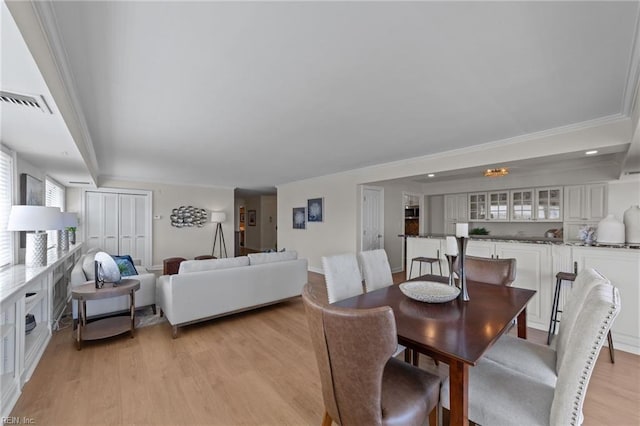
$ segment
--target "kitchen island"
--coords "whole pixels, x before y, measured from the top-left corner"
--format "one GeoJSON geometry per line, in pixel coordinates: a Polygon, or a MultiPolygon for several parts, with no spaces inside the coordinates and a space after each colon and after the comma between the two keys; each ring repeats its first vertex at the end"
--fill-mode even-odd
{"type": "MultiPolygon", "coordinates": [[[[615,323],[612,331],[616,348],[625,351],[640,354],[640,247],[636,245],[606,246],[589,246],[579,243],[565,243],[561,239],[540,237],[504,236],[482,236],[470,235],[466,255],[493,258],[516,258],[516,279],[513,286],[535,290],[536,294],[528,305],[527,314],[528,326],[546,331],[548,328],[555,284],[555,275],[559,272],[568,272],[579,271],[586,268],[594,268],[608,278],[620,291],[622,302],[622,310],[615,323]]],[[[409,277],[412,258],[421,256],[430,257],[440,257],[444,275],[450,274],[445,256],[446,248],[445,235],[417,235],[409,236],[399,235],[406,239],[406,258],[405,269],[407,280],[419,274],[414,266],[413,276],[409,277]]],[[[559,305],[561,310],[571,290],[571,286],[567,283],[562,288],[559,305]]]]}

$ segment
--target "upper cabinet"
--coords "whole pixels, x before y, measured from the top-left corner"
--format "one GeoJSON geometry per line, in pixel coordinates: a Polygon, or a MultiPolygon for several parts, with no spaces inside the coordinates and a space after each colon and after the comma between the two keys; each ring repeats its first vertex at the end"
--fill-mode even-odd
{"type": "Polygon", "coordinates": [[[604,218],[607,213],[607,183],[593,184],[568,186],[564,188],[564,221],[570,222],[573,221],[598,221],[604,218]]]}
{"type": "Polygon", "coordinates": [[[509,221],[509,191],[499,191],[497,192],[488,192],[488,219],[492,221],[509,221]]]}
{"type": "Polygon", "coordinates": [[[468,196],[468,215],[470,221],[482,221],[487,219],[487,192],[481,193],[470,193],[468,196]]]}
{"type": "Polygon", "coordinates": [[[468,198],[466,192],[461,194],[453,194],[445,195],[444,199],[445,205],[445,233],[450,234],[455,233],[455,224],[458,222],[468,222],[468,215],[467,204],[468,198]]]}
{"type": "Polygon", "coordinates": [[[534,199],[534,190],[530,189],[510,190],[511,214],[511,221],[532,221],[534,217],[533,215],[534,199]]]}
{"type": "Polygon", "coordinates": [[[563,205],[562,200],[562,196],[563,192],[561,187],[551,187],[547,188],[536,188],[535,192],[537,209],[536,210],[536,221],[543,221],[558,222],[563,220],[562,215],[562,209],[563,205]]]}

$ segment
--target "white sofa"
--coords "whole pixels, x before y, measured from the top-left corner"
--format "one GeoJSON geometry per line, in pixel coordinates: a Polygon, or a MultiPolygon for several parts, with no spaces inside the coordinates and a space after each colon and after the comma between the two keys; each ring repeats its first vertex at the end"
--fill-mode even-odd
{"type": "Polygon", "coordinates": [[[178,327],[192,323],[275,303],[300,295],[307,280],[307,259],[298,259],[295,250],[275,253],[258,253],[234,258],[185,261],[181,263],[178,274],[160,276],[157,281],[157,290],[156,303],[171,325],[174,339],[178,334],[178,327]]]}
{"type": "MultiPolygon", "coordinates": [[[[151,306],[156,313],[155,301],[156,297],[156,278],[155,274],[149,272],[141,265],[139,260],[133,259],[138,275],[130,276],[125,278],[136,279],[140,281],[140,289],[135,292],[135,306],[140,307],[151,306]]],[[[129,296],[122,296],[112,298],[87,301],[87,318],[106,316],[115,313],[125,312],[129,310],[129,296]]],[[[83,254],[73,268],[71,273],[70,282],[71,288],[84,284],[88,281],[94,280],[94,271],[93,260],[98,249],[90,249],[87,253],[83,254]]],[[[78,309],[76,301],[72,301],[72,313],[75,324],[78,318],[78,309]]]]}

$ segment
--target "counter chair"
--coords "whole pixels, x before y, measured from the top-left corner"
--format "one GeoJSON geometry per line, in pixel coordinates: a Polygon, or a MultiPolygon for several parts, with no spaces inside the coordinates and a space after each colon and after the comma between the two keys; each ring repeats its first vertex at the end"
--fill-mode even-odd
{"type": "Polygon", "coordinates": [[[322,425],[327,426],[334,422],[342,426],[357,425],[375,425],[426,424],[427,418],[431,426],[437,425],[438,401],[441,381],[439,377],[391,357],[397,346],[397,331],[392,309],[388,306],[369,309],[352,309],[323,306],[313,292],[311,284],[307,283],[303,290],[302,296],[319,372],[325,409],[322,425]]]}
{"type": "Polygon", "coordinates": [[[426,257],[421,256],[412,258],[411,263],[410,269],[409,278],[412,278],[412,271],[414,262],[419,262],[419,276],[423,275],[422,274],[422,263],[426,263],[430,265],[430,273],[433,274],[433,264],[437,262],[439,269],[439,274],[442,275],[442,269],[440,256],[440,252],[438,249],[436,258],[426,257]]]}

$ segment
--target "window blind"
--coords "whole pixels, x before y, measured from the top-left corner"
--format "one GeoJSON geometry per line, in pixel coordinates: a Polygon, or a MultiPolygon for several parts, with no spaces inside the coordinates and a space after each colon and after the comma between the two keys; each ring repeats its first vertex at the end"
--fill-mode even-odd
{"type": "Polygon", "coordinates": [[[0,151],[0,267],[13,263],[13,233],[10,231],[6,231],[9,216],[13,200],[13,157],[4,151],[0,151]]]}
{"type": "MultiPolygon", "coordinates": [[[[65,198],[65,189],[60,185],[56,182],[51,179],[47,178],[45,180],[45,205],[51,207],[59,207],[64,212],[65,198]]],[[[48,235],[48,247],[54,247],[57,243],[57,230],[47,231],[48,235]]]]}

